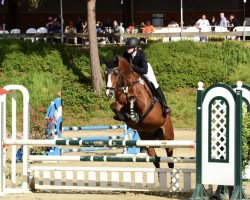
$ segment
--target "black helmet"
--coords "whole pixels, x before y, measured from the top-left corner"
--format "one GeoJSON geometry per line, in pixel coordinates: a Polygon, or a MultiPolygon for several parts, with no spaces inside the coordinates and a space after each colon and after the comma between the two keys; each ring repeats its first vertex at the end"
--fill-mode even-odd
{"type": "Polygon", "coordinates": [[[133,37],[129,38],[128,38],[125,45],[127,49],[128,48],[134,48],[139,46],[139,40],[137,38],[133,37]]]}

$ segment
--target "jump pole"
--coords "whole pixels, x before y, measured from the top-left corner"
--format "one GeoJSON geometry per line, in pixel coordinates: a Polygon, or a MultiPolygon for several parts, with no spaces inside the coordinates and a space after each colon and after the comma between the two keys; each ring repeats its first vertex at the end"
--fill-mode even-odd
{"type": "Polygon", "coordinates": [[[190,140],[185,141],[171,140],[168,141],[164,140],[143,140],[145,141],[139,140],[9,140],[9,139],[5,141],[4,146],[13,145],[17,145],[38,146],[58,146],[63,147],[68,146],[95,147],[143,147],[162,148],[194,148],[195,146],[195,142],[190,140]]]}
{"type": "Polygon", "coordinates": [[[73,161],[92,162],[158,162],[177,163],[195,163],[197,158],[193,157],[153,157],[145,156],[147,157],[131,156],[127,157],[109,156],[47,156],[33,155],[35,156],[30,155],[29,158],[30,161],[73,161]]]}

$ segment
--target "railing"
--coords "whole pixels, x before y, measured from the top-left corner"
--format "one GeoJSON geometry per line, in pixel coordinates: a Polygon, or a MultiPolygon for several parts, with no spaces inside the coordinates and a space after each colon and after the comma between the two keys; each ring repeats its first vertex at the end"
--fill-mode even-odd
{"type": "MultiPolygon", "coordinates": [[[[166,37],[170,38],[173,37],[179,37],[183,39],[193,37],[245,37],[250,36],[250,31],[234,31],[230,32],[182,32],[160,33],[126,33],[122,34],[116,33],[99,33],[97,34],[98,38],[114,38],[119,40],[121,38],[128,38],[132,37],[143,38],[151,38],[160,39],[166,37]]],[[[35,34],[0,34],[0,39],[24,39],[24,40],[28,39],[32,40],[33,39],[35,41],[41,39],[61,39],[61,34],[59,33],[51,33],[45,34],[37,33],[35,34]]],[[[76,33],[72,34],[64,34],[64,40],[66,44],[69,39],[79,38],[88,39],[88,33],[76,33]]]]}

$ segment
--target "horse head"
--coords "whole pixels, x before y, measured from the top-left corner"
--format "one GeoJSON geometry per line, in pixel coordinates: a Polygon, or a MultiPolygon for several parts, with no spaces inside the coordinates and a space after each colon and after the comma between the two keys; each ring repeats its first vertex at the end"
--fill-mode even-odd
{"type": "Polygon", "coordinates": [[[113,59],[109,61],[105,61],[106,69],[105,78],[106,76],[106,96],[109,98],[113,98],[115,93],[115,89],[118,82],[120,73],[119,66],[119,59],[118,57],[114,57],[113,59]]]}
{"type": "Polygon", "coordinates": [[[120,56],[115,56],[112,60],[108,61],[105,62],[106,66],[106,96],[109,98],[113,98],[115,94],[115,91],[119,84],[122,85],[126,85],[129,79],[128,78],[130,74],[134,74],[135,73],[133,70],[131,65],[127,60],[120,56]]]}

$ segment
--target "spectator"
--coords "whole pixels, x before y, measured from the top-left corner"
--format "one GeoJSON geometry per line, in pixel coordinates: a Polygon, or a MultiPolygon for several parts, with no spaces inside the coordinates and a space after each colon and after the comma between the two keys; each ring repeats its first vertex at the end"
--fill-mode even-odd
{"type": "Polygon", "coordinates": [[[176,19],[171,19],[171,20],[167,27],[172,28],[178,28],[179,26],[179,24],[174,20],[176,19]]]}
{"type": "Polygon", "coordinates": [[[75,23],[75,28],[76,26],[77,33],[83,33],[83,26],[82,25],[83,21],[80,16],[79,18],[78,16],[78,18],[75,23]]]}
{"type": "Polygon", "coordinates": [[[107,29],[107,32],[111,33],[112,31],[112,29],[113,25],[111,20],[109,19],[108,18],[105,24],[105,28],[107,29]]]}
{"type": "Polygon", "coordinates": [[[144,22],[141,22],[141,23],[138,30],[139,33],[142,33],[143,28],[146,26],[144,22]]]}
{"type": "MultiPolygon", "coordinates": [[[[78,18],[75,23],[75,25],[77,33],[83,33],[83,26],[82,25],[83,21],[81,17],[78,17],[78,18]]],[[[77,44],[82,44],[83,40],[82,37],[77,37],[77,44]]]]}
{"type": "Polygon", "coordinates": [[[210,21],[210,25],[212,26],[211,29],[213,31],[215,31],[215,27],[217,24],[215,16],[212,16],[211,20],[210,21]]]}
{"type": "Polygon", "coordinates": [[[120,34],[126,33],[125,32],[125,28],[124,30],[123,24],[124,23],[120,22],[120,27],[119,25],[120,30],[120,34]]]}
{"type": "Polygon", "coordinates": [[[224,13],[220,13],[220,20],[221,18],[220,23],[220,27],[228,28],[227,27],[227,20],[225,16],[224,17],[224,13]]]}
{"type": "Polygon", "coordinates": [[[97,33],[104,33],[105,31],[105,27],[104,27],[102,22],[98,21],[97,20],[96,29],[97,33]]]}
{"type": "Polygon", "coordinates": [[[57,32],[61,32],[61,20],[62,22],[60,14],[58,17],[54,19],[54,27],[55,25],[54,31],[57,32]]]}
{"type": "Polygon", "coordinates": [[[205,29],[210,26],[210,24],[208,20],[206,19],[206,15],[202,15],[202,18],[197,21],[196,24],[197,28],[201,30],[204,29],[205,29]]]}
{"type": "MultiPolygon", "coordinates": [[[[196,23],[196,27],[200,30],[206,32],[210,30],[210,24],[208,20],[206,19],[206,15],[202,15],[202,18],[197,21],[196,23]]],[[[200,37],[200,41],[205,42],[203,41],[208,41],[208,37],[200,37]]]]}
{"type": "MultiPolygon", "coordinates": [[[[77,33],[76,28],[74,25],[75,24],[71,21],[70,21],[68,26],[65,27],[65,33],[68,34],[72,34],[77,33]]],[[[69,36],[67,38],[67,43],[72,44],[76,43],[77,42],[77,38],[73,37],[75,38],[73,38],[69,36]]]]}
{"type": "Polygon", "coordinates": [[[120,35],[121,33],[120,39],[120,43],[123,43],[124,41],[124,39],[122,34],[126,33],[125,32],[125,28],[124,30],[123,24],[124,23],[120,22],[120,27],[119,25],[120,31],[120,35]]]}
{"type": "Polygon", "coordinates": [[[134,33],[135,31],[135,23],[133,21],[130,26],[127,28],[127,32],[130,33],[134,33]]]}
{"type": "MultiPolygon", "coordinates": [[[[112,32],[116,34],[119,33],[120,33],[120,27],[117,21],[115,20],[114,19],[112,30],[112,32]]],[[[119,41],[119,37],[114,37],[112,41],[112,43],[118,43],[119,41]]]]}
{"type": "MultiPolygon", "coordinates": [[[[230,29],[228,30],[233,31],[235,27],[240,26],[241,26],[241,24],[240,22],[237,18],[236,19],[234,15],[230,15],[229,21],[230,29]]],[[[240,39],[240,36],[232,36],[231,39],[233,40],[237,39],[236,40],[240,41],[241,37],[240,39]]]]}
{"type": "Polygon", "coordinates": [[[53,19],[50,15],[48,18],[48,21],[45,26],[48,31],[48,33],[53,32],[53,19]]]}
{"type": "Polygon", "coordinates": [[[150,24],[152,23],[149,21],[148,22],[147,20],[146,25],[143,29],[142,32],[145,33],[153,33],[155,30],[154,26],[150,24]]]}
{"type": "Polygon", "coordinates": [[[240,21],[236,18],[235,17],[234,15],[230,15],[229,21],[230,27],[230,31],[233,31],[234,28],[238,26],[242,26],[241,25],[240,21]]]}
{"type": "Polygon", "coordinates": [[[112,30],[112,32],[117,33],[121,32],[120,31],[120,28],[117,21],[115,20],[114,19],[112,30]]]}
{"type": "Polygon", "coordinates": [[[76,27],[75,27],[73,22],[71,21],[70,21],[68,26],[65,27],[65,33],[72,33],[70,34],[74,33],[77,33],[76,27]]]}
{"type": "Polygon", "coordinates": [[[82,23],[83,31],[83,33],[88,33],[88,26],[87,21],[84,21],[84,23],[82,23]]]}

